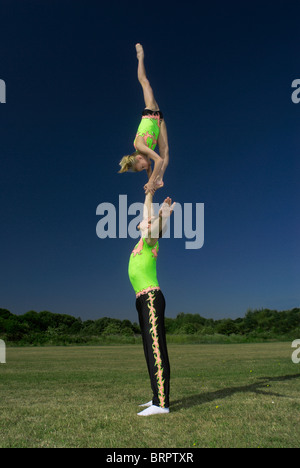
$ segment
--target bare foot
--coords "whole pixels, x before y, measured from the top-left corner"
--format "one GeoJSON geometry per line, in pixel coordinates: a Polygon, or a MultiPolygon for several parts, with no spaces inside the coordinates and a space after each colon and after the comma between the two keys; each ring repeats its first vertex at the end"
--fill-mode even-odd
{"type": "Polygon", "coordinates": [[[144,59],[144,52],[143,48],[141,44],[137,43],[135,47],[136,47],[137,56],[138,60],[143,59],[144,59]]]}
{"type": "Polygon", "coordinates": [[[158,177],[155,182],[155,189],[158,189],[163,187],[164,185],[164,184],[163,180],[159,177],[158,177]]]}

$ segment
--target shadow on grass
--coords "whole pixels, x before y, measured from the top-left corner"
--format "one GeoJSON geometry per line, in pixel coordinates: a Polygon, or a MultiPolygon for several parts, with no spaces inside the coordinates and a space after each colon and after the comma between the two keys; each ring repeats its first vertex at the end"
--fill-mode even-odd
{"type": "Polygon", "coordinates": [[[256,394],[266,395],[271,396],[284,398],[286,396],[269,391],[272,382],[278,382],[287,381],[300,378],[300,374],[289,375],[274,377],[260,377],[257,382],[244,386],[230,387],[211,392],[205,392],[179,399],[171,402],[172,413],[178,411],[184,408],[188,408],[201,405],[211,401],[223,399],[231,396],[237,393],[245,393],[252,392],[256,394]]]}

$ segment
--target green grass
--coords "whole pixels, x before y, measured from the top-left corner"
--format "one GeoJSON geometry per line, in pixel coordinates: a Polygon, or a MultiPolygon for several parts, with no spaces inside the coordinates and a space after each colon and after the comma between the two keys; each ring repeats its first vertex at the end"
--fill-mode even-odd
{"type": "Polygon", "coordinates": [[[249,447],[298,447],[300,436],[300,365],[293,364],[291,343],[258,343],[254,344],[184,345],[169,344],[171,367],[171,413],[167,415],[145,418],[137,417],[138,404],[147,401],[151,398],[150,386],[141,346],[11,348],[7,348],[7,364],[0,364],[0,447],[75,447],[142,448],[249,447]]]}

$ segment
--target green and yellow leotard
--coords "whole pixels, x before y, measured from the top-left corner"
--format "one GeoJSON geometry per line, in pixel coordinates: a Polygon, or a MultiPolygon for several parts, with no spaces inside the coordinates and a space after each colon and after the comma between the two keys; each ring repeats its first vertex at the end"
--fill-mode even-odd
{"type": "Polygon", "coordinates": [[[135,142],[137,137],[140,136],[144,139],[145,144],[151,149],[154,150],[157,144],[160,131],[160,126],[162,118],[163,120],[163,115],[161,111],[152,111],[148,109],[144,109],[142,116],[142,119],[139,125],[136,136],[134,142],[134,147],[136,148],[135,142]]]}
{"type": "Polygon", "coordinates": [[[128,271],[130,281],[133,287],[137,297],[151,290],[159,290],[159,284],[157,279],[156,264],[159,247],[158,240],[153,247],[149,246],[144,238],[141,238],[139,242],[136,245],[130,256],[128,271]]]}

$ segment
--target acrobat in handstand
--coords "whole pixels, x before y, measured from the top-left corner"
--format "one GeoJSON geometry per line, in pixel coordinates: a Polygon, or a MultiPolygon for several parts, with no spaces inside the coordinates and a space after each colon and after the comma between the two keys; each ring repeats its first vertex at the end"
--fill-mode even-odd
{"type": "Polygon", "coordinates": [[[142,45],[138,43],[136,48],[138,63],[138,79],[142,87],[144,96],[145,108],[142,114],[142,119],[139,125],[134,142],[135,152],[130,155],[124,156],[120,162],[120,173],[130,171],[139,172],[146,169],[149,180],[144,187],[146,194],[149,192],[154,194],[155,190],[163,186],[163,176],[169,161],[169,148],[166,124],[161,111],[155,99],[154,94],[146,74],[144,63],[144,51],[142,45]],[[154,150],[157,144],[159,148],[159,156],[154,150]],[[154,160],[154,167],[152,172],[151,161],[154,160]]]}

